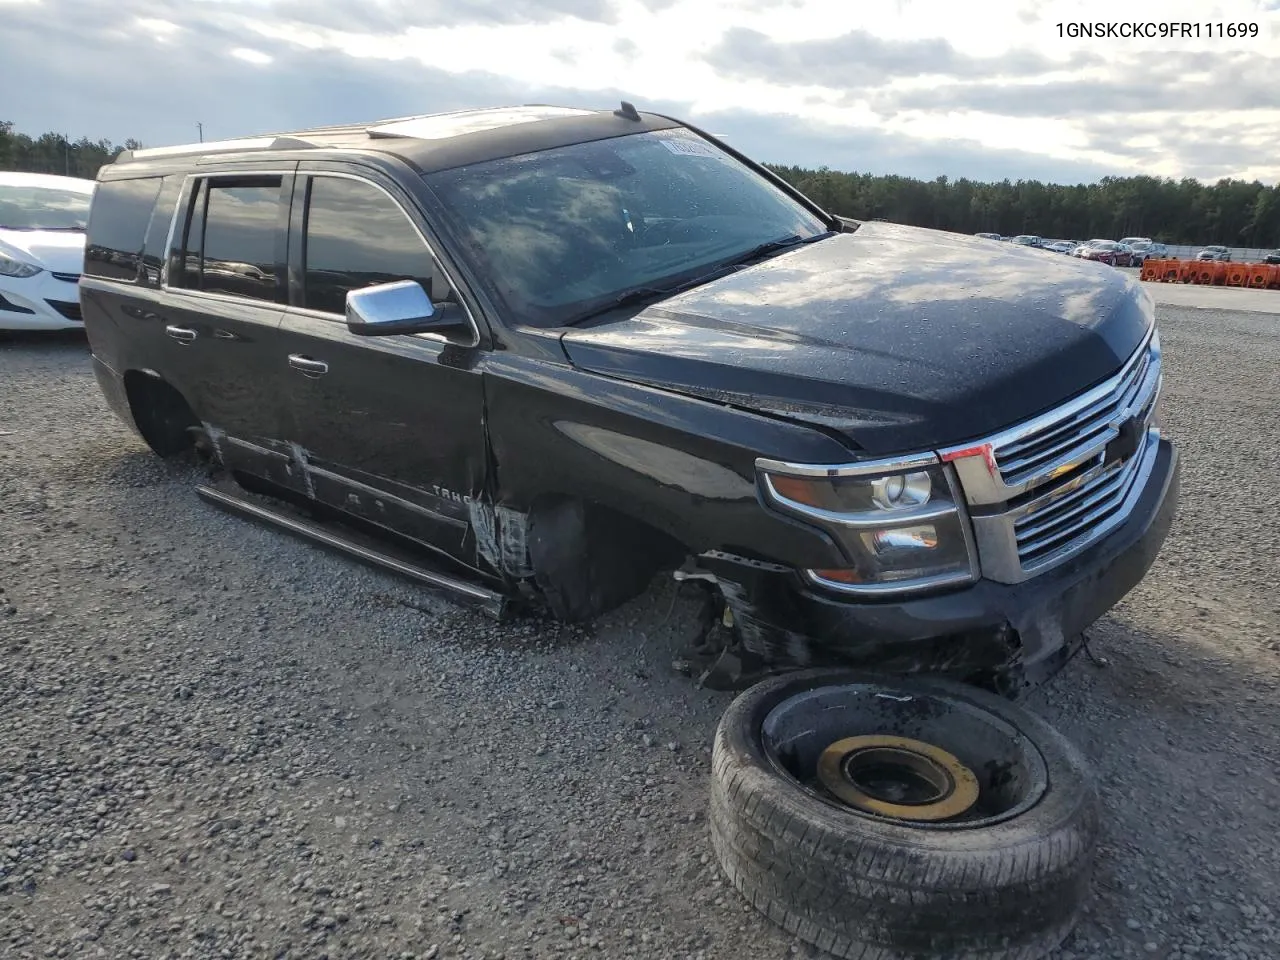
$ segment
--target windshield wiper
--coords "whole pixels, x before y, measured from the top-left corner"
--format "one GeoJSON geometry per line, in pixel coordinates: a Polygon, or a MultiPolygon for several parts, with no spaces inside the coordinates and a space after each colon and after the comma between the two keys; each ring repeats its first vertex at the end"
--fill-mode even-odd
{"type": "Polygon", "coordinates": [[[780,252],[789,248],[819,241],[835,235],[837,231],[828,231],[809,237],[803,237],[793,234],[760,244],[743,253],[723,262],[723,266],[744,264],[776,252],[780,252]]]}
{"type": "Polygon", "coordinates": [[[626,290],[603,303],[588,310],[571,317],[562,323],[566,326],[573,326],[587,320],[626,306],[645,303],[665,297],[677,292],[686,285],[676,284],[667,287],[641,286],[626,290]]]}
{"type": "Polygon", "coordinates": [[[769,254],[796,246],[814,242],[835,235],[837,231],[828,231],[811,237],[792,235],[763,243],[729,259],[718,263],[707,271],[689,279],[665,286],[640,286],[626,290],[602,304],[583,312],[564,321],[563,326],[572,326],[622,307],[657,300],[703,284],[733,271],[738,267],[769,254]]]}

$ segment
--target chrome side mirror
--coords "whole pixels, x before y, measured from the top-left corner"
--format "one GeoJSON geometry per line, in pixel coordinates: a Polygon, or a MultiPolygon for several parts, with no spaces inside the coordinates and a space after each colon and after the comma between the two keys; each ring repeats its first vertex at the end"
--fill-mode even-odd
{"type": "MultiPolygon", "coordinates": [[[[442,325],[436,317],[436,310],[424,288],[415,280],[402,280],[348,291],[346,298],[346,321],[348,329],[354,334],[368,336],[406,334],[441,330],[442,325]]],[[[447,321],[443,326],[452,326],[453,322],[447,321]]]]}

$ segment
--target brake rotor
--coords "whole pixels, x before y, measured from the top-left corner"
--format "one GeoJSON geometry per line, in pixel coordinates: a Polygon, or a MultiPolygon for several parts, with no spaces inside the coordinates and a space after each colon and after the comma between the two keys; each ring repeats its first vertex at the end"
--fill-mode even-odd
{"type": "Polygon", "coordinates": [[[841,802],[857,810],[879,816],[909,821],[934,822],[955,818],[969,811],[979,799],[979,783],[974,773],[952,754],[932,744],[903,737],[883,735],[846,737],[829,745],[817,761],[817,776],[822,785],[841,802]]]}

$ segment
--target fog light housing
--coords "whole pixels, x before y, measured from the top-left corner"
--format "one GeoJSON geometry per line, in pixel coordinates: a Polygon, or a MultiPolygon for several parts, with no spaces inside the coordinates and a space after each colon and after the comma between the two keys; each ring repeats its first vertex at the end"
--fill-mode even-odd
{"type": "Polygon", "coordinates": [[[883,530],[868,534],[862,534],[863,541],[872,553],[881,557],[889,555],[913,553],[917,556],[923,555],[918,552],[935,549],[938,545],[937,528],[932,524],[883,530]]]}

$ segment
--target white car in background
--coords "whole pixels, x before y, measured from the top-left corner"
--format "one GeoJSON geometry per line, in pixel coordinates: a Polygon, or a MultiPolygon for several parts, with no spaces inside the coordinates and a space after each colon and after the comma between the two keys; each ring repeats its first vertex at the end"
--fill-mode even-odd
{"type": "Polygon", "coordinates": [[[78,286],[85,256],[85,232],[95,181],[54,175],[0,172],[0,330],[53,330],[82,328],[78,286]]]}

